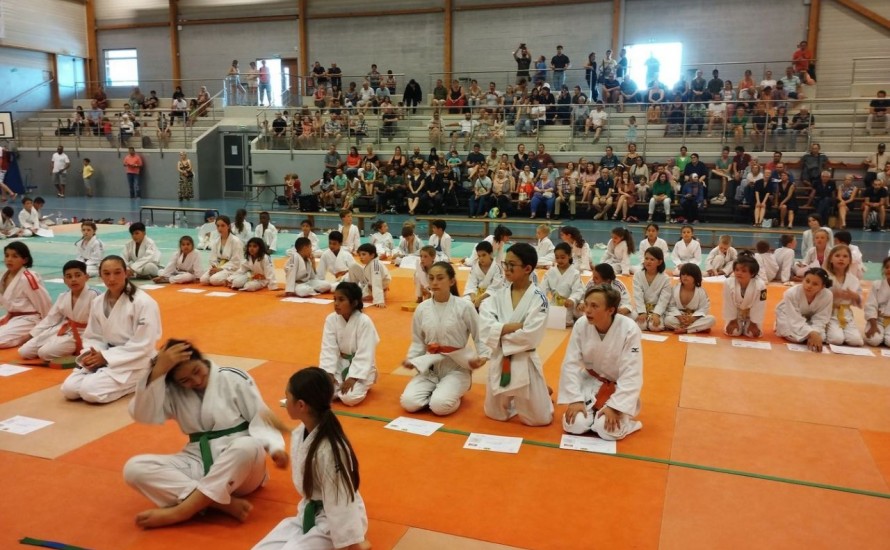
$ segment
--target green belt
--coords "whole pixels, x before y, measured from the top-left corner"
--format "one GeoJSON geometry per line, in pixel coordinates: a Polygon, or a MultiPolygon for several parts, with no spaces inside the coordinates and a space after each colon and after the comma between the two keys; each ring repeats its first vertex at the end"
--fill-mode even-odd
{"type": "Polygon", "coordinates": [[[316,524],[316,516],[323,508],[323,502],[320,500],[309,500],[304,510],[302,525],[303,534],[305,534],[313,528],[316,524]]]}
{"type": "Polygon", "coordinates": [[[198,442],[200,447],[201,456],[205,475],[208,473],[213,463],[213,459],[210,447],[210,440],[215,439],[229,435],[248,430],[250,423],[246,421],[236,426],[231,428],[221,430],[193,433],[188,435],[190,443],[198,442]]]}
{"type": "Polygon", "coordinates": [[[344,382],[347,379],[349,371],[350,366],[355,354],[349,354],[341,353],[340,358],[348,361],[348,365],[343,370],[341,374],[344,382]]]}

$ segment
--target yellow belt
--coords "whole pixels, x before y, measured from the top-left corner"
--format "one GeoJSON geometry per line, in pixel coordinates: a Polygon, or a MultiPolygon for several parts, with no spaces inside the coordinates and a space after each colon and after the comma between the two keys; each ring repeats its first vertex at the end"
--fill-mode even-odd
{"type": "Polygon", "coordinates": [[[484,295],[487,289],[486,287],[477,287],[475,294],[475,298],[479,298],[484,295]]]}
{"type": "Polygon", "coordinates": [[[568,299],[556,293],[554,293],[554,301],[555,305],[560,306],[564,306],[565,302],[568,299]]]}
{"type": "MultiPolygon", "coordinates": [[[[846,304],[838,304],[834,306],[834,312],[837,317],[839,325],[842,329],[846,327],[847,323],[846,316],[847,311],[850,311],[850,305],[846,304]]],[[[885,318],[884,322],[886,328],[887,324],[887,319],[885,318]]]]}
{"type": "Polygon", "coordinates": [[[647,314],[651,314],[654,310],[656,304],[650,303],[645,303],[645,306],[647,314]]]}
{"type": "Polygon", "coordinates": [[[882,318],[882,323],[884,328],[887,328],[889,325],[890,327],[890,316],[887,316],[882,318]]]}

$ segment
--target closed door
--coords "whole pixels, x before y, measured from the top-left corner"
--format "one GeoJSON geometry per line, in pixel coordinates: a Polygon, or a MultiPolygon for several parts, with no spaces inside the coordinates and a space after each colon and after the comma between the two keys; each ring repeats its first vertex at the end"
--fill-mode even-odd
{"type": "Polygon", "coordinates": [[[237,194],[243,193],[245,185],[249,184],[249,166],[247,150],[245,146],[245,137],[243,134],[231,133],[227,133],[222,135],[223,157],[224,190],[227,195],[230,193],[237,194]]]}

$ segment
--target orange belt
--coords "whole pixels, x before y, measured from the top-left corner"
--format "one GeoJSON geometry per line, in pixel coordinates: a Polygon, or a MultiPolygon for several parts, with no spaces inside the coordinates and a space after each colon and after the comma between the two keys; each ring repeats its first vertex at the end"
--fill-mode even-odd
{"type": "Polygon", "coordinates": [[[56,336],[62,336],[70,329],[75,342],[75,347],[74,356],[79,355],[82,349],[82,339],[79,330],[87,327],[87,323],[80,323],[70,319],[66,319],[66,322],[62,324],[56,336]]]}
{"type": "Polygon", "coordinates": [[[603,377],[591,369],[586,369],[586,372],[591,376],[602,382],[602,383],[595,397],[594,410],[599,411],[616,391],[616,382],[611,381],[603,377]]]}
{"type": "Polygon", "coordinates": [[[890,326],[890,316],[887,316],[882,318],[882,323],[885,329],[886,328],[889,326],[890,326]]]}
{"type": "Polygon", "coordinates": [[[427,352],[433,354],[446,353],[450,353],[462,349],[461,347],[444,346],[437,343],[431,343],[427,345],[427,352]]]}
{"type": "Polygon", "coordinates": [[[13,318],[23,316],[34,315],[38,315],[38,312],[8,312],[4,318],[0,319],[0,327],[6,324],[13,318]]]}

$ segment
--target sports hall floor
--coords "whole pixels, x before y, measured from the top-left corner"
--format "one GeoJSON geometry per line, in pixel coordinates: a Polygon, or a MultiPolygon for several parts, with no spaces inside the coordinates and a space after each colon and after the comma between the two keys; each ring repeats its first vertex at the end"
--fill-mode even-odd
{"type": "MultiPolygon", "coordinates": [[[[617,456],[559,450],[560,424],[536,429],[487,419],[482,412],[484,373],[475,373],[475,384],[456,414],[440,419],[423,412],[415,417],[444,422],[446,429],[424,438],[383,429],[384,421],[402,415],[397,398],[411,373],[398,366],[408,346],[410,315],[399,306],[413,301],[412,271],[395,269],[386,309],[367,308],[383,338],[376,357],[380,378],[364,403],[353,410],[335,406],[359,457],[370,526],[368,537],[376,549],[613,548],[887,548],[890,528],[890,357],[865,358],[792,352],[779,339],[768,335],[771,351],[735,347],[716,331],[717,345],[685,344],[672,335],[663,343],[644,341],[645,375],[641,431],[618,443],[617,456]],[[526,439],[518,455],[463,450],[467,432],[520,436],[526,439]]],[[[251,497],[255,510],[244,525],[213,513],[173,528],[144,532],[133,525],[134,515],[151,504],[123,483],[123,463],[134,454],[178,451],[186,440],[172,421],[161,427],[134,424],[127,413],[127,399],[104,407],[65,402],[57,389],[67,372],[38,368],[0,380],[0,420],[19,414],[55,422],[25,437],[0,432],[0,473],[5,493],[0,503],[0,549],[16,548],[22,536],[50,540],[92,549],[249,548],[285,516],[294,514],[297,497],[288,472],[272,468],[270,483],[251,497]]],[[[264,292],[221,298],[179,292],[181,286],[150,290],[163,312],[163,337],[188,338],[221,364],[249,370],[272,409],[285,418],[277,404],[289,374],[317,361],[322,324],[332,306],[280,302],[280,293],[264,292]]],[[[77,225],[60,226],[54,239],[28,241],[43,279],[54,279],[80,233],[77,225]]],[[[548,382],[555,389],[569,331],[550,330],[540,348],[548,382]]],[[[167,260],[184,229],[148,228],[167,260]]],[[[98,229],[109,253],[119,250],[129,236],[124,226],[102,226],[98,229]]],[[[767,329],[784,287],[769,287],[767,329]]],[[[720,286],[708,284],[713,313],[721,317],[720,286]]],[[[17,360],[16,350],[3,350],[0,364],[17,360]]],[[[46,283],[54,297],[63,290],[62,283],[46,283]]],[[[466,255],[470,242],[459,244],[455,255],[466,255]]],[[[280,249],[296,236],[281,234],[280,249]]],[[[878,276],[877,265],[869,266],[870,277],[878,276]]]]}

